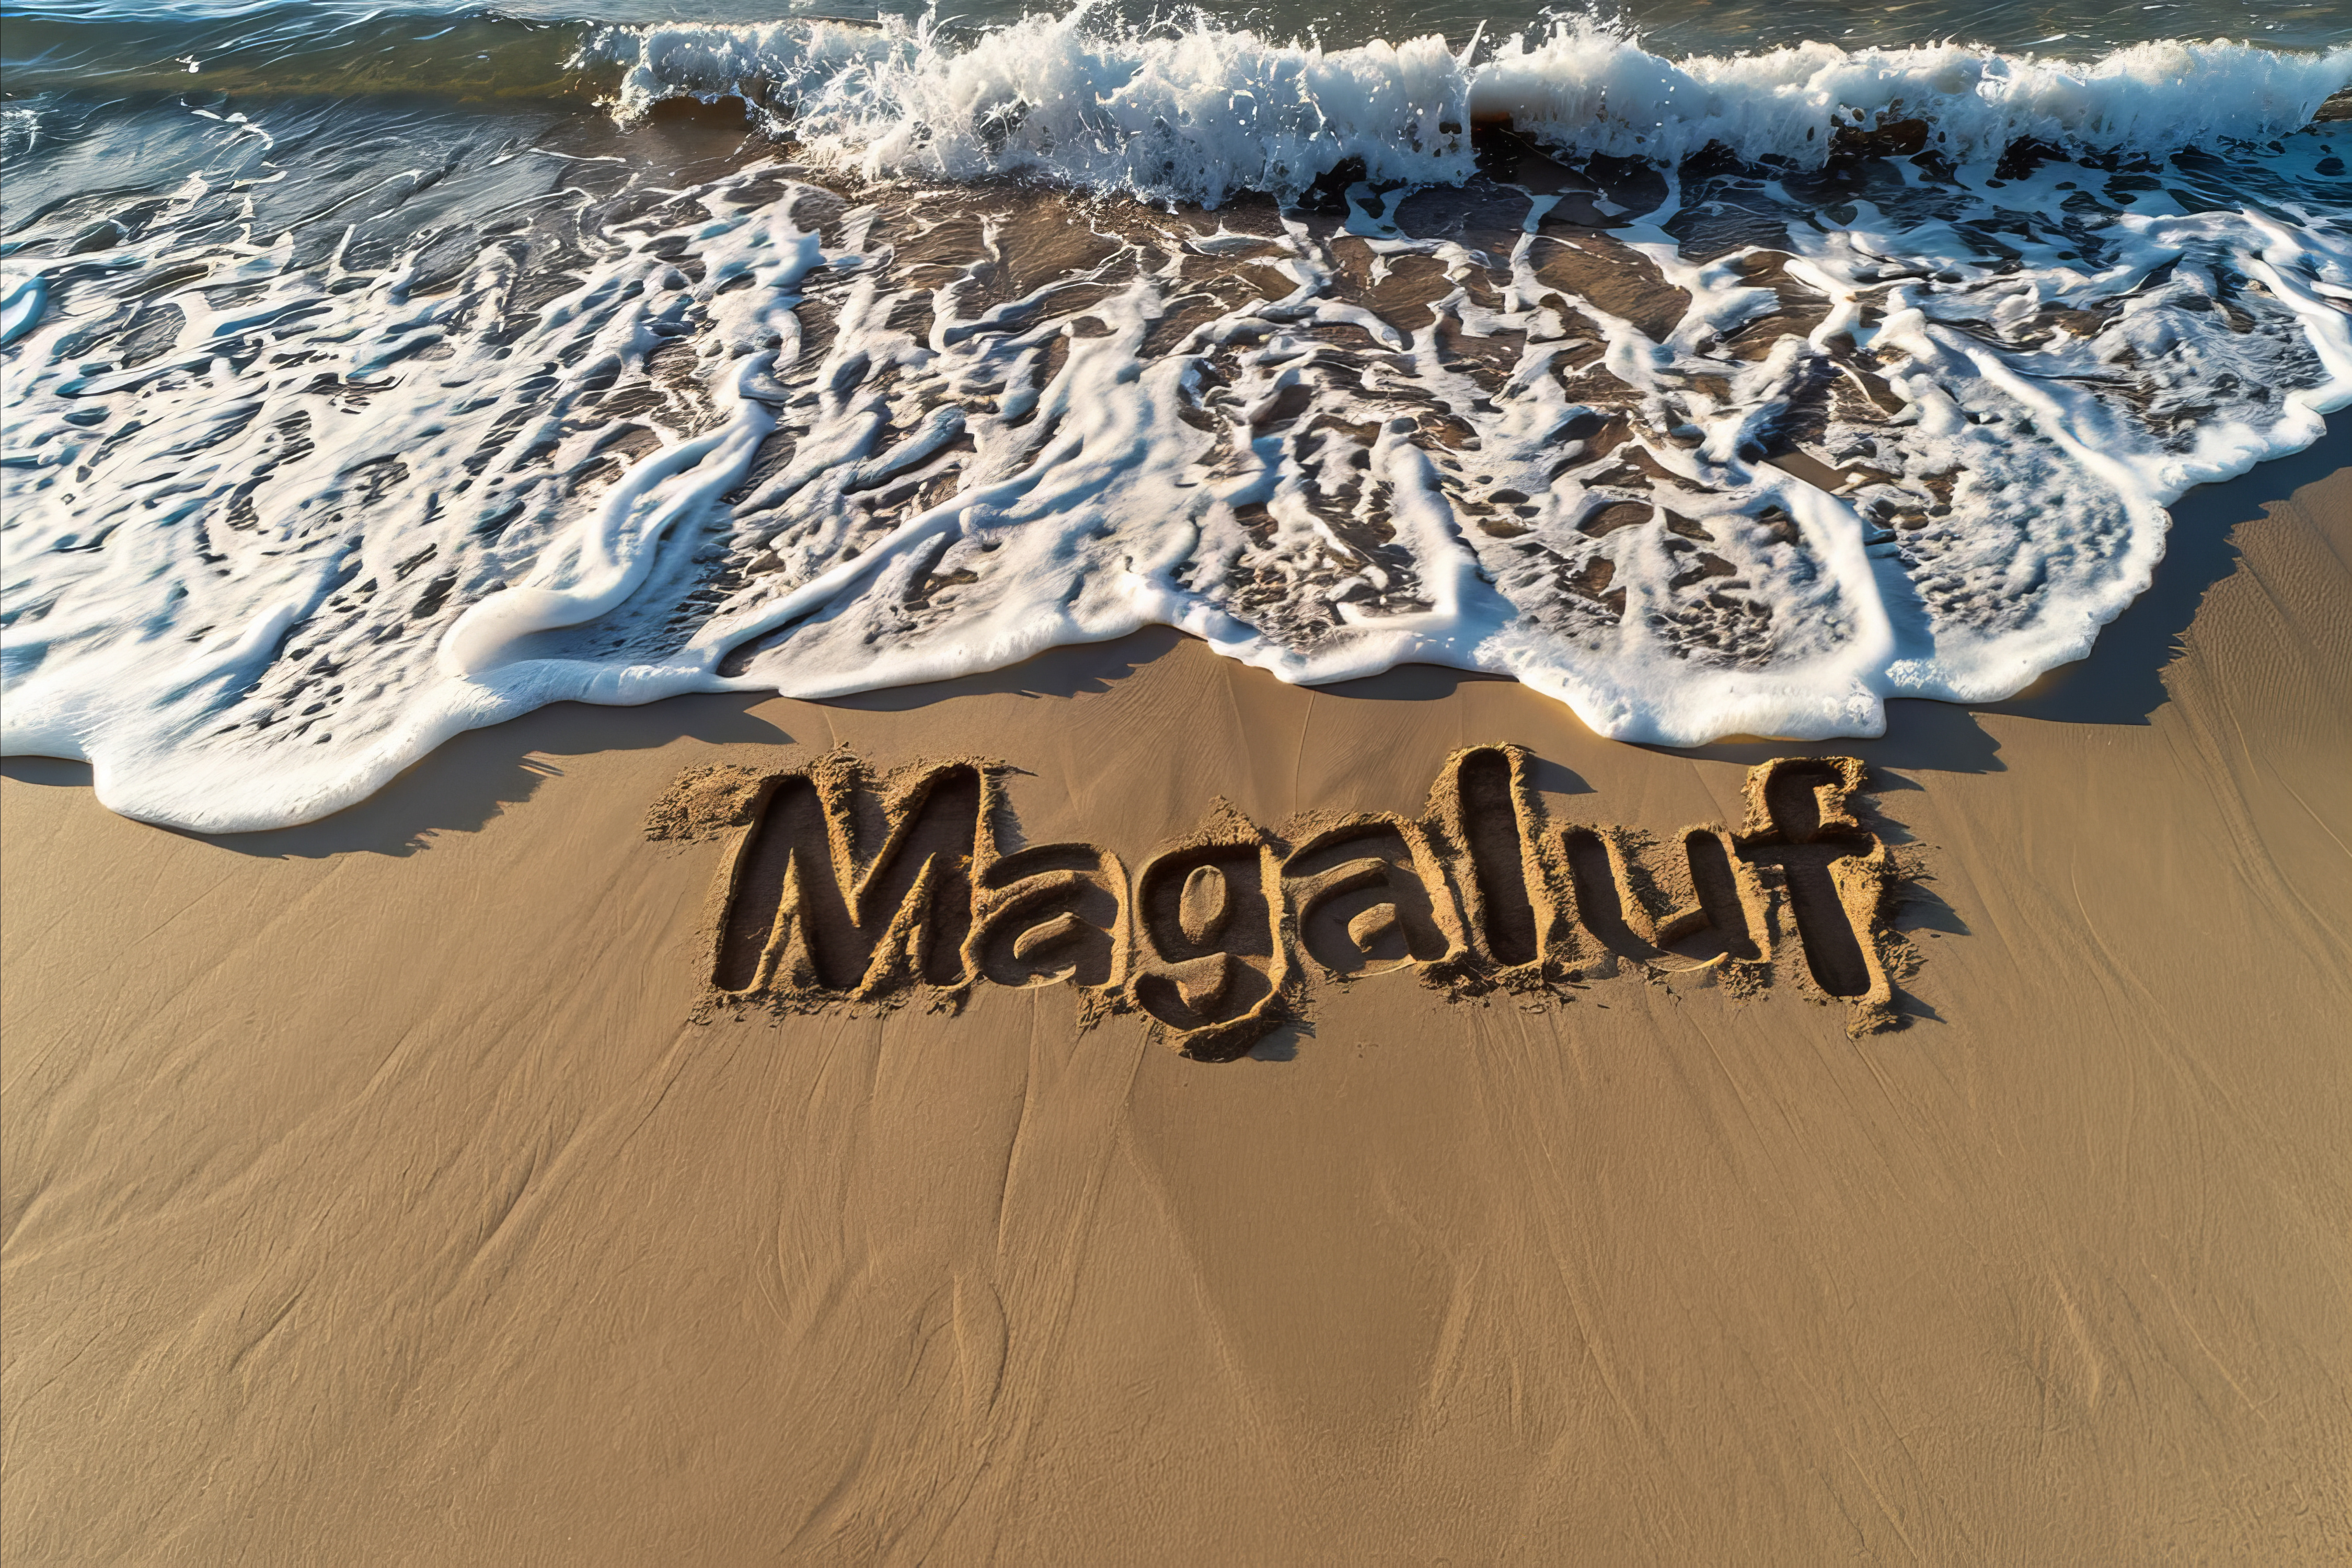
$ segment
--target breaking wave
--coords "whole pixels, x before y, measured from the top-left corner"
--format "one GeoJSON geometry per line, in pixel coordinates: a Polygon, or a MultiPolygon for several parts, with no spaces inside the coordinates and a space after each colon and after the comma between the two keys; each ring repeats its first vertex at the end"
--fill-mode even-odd
{"type": "Polygon", "coordinates": [[[1850,51],[1822,41],[1751,54],[1664,59],[1617,30],[1583,21],[1458,49],[1436,36],[1330,50],[1201,22],[1186,28],[1097,28],[1083,5],[1059,17],[1032,17],[961,43],[908,24],[672,25],[600,30],[580,58],[623,72],[614,101],[625,117],[677,98],[741,98],[824,166],[865,175],[964,180],[1029,174],[1084,188],[1216,206],[1244,191],[1294,197],[1339,167],[1359,167],[1369,178],[1452,184],[1475,172],[1475,128],[1501,124],[1564,150],[1675,163],[1714,147],[1815,166],[1839,151],[1932,151],[1957,163],[1996,156],[2023,139],[2074,153],[2160,153],[2219,140],[2266,140],[2303,127],[2352,79],[2352,47],[2295,55],[2231,42],[2144,42],[2080,63],[1951,45],[1850,51]]]}

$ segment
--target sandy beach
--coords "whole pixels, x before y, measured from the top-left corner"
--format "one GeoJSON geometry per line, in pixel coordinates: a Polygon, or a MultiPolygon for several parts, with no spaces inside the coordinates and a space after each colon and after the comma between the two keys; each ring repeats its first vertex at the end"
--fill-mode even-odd
{"type": "Polygon", "coordinates": [[[300,829],[205,839],[110,816],[79,764],[11,759],[0,782],[0,1195],[1,1550],[12,1563],[1807,1563],[2323,1564],[2352,1554],[2352,424],[2319,447],[2181,502],[2158,583],[2075,665],[2007,704],[1895,703],[1883,740],[1663,751],[1604,741],[1519,685],[1418,667],[1323,690],[1287,687],[1167,631],[1055,652],[1003,673],[826,703],[695,696],[624,710],[563,705],[452,742],[364,805],[300,829]],[[841,747],[881,770],[956,756],[994,760],[1028,841],[1086,841],[1138,866],[1225,801],[1267,827],[1309,812],[1417,813],[1450,753],[1486,742],[1525,747],[1547,811],[1661,834],[1739,819],[1747,769],[1773,756],[1853,755],[1867,764],[1879,833],[1920,868],[1895,921],[1916,958],[1895,998],[1902,1027],[1849,1038],[1844,1010],[1784,982],[1742,996],[1708,965],[1452,998],[1402,970],[1332,984],[1235,1062],[1189,1060],[1132,1014],[1083,1022],[1070,987],[976,985],[961,1007],[712,1008],[710,910],[732,838],[647,838],[647,809],[689,768],[801,769],[841,747]]]}

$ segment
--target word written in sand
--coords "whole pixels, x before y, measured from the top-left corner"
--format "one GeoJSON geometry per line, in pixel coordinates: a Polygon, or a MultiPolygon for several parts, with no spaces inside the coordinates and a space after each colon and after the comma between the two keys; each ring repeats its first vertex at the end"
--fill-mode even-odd
{"type": "Polygon", "coordinates": [[[966,760],[918,763],[881,775],[844,752],[772,774],[726,765],[689,772],[653,810],[647,831],[656,837],[736,837],[711,918],[710,981],[719,998],[793,1008],[930,997],[953,1002],[980,982],[1009,988],[1063,983],[1080,991],[1083,1018],[1139,1011],[1190,1057],[1230,1060],[1307,1008],[1311,984],[1410,965],[1446,993],[1571,999],[1580,986],[1630,971],[1652,978],[1704,969],[1735,995],[1758,995],[1784,975],[1813,999],[1844,1004],[1853,1034],[1898,1024],[1895,987],[1911,955],[1887,918],[1910,872],[1859,811],[1864,765],[1847,757],[1776,759],[1749,770],[1741,826],[1693,826],[1664,840],[1625,828],[1552,820],[1531,781],[1532,758],[1517,746],[1487,744],[1449,757],[1421,815],[1307,813],[1269,832],[1218,800],[1197,829],[1130,867],[1090,843],[1021,844],[998,764],[966,760]]]}

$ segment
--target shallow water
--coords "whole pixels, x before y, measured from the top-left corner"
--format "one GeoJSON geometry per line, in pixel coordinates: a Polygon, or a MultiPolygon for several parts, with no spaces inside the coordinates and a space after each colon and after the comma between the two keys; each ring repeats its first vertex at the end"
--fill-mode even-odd
{"type": "Polygon", "coordinates": [[[1,668],[8,751],[89,757],[108,804],[152,820],[223,830],[303,821],[361,798],[447,735],[563,699],[624,703],[727,687],[825,696],[999,667],[1049,647],[1169,623],[1294,681],[1338,680],[1414,659],[1514,675],[1616,737],[1687,745],[1737,731],[1815,738],[1877,732],[1890,696],[1991,700],[2076,657],[2150,579],[2178,495],[2319,438],[2322,413],[2352,402],[2352,125],[2312,119],[2352,76],[2352,26],[2321,7],[2147,10],[2119,25],[2085,8],[1774,8],[1652,7],[1620,27],[1444,12],[1240,12],[1154,26],[1108,11],[1024,19],[588,23],[288,7],[51,7],[11,16],[0,205],[6,247],[1,668]],[[2252,43],[2166,44],[2157,30],[2226,30],[2252,43]]]}

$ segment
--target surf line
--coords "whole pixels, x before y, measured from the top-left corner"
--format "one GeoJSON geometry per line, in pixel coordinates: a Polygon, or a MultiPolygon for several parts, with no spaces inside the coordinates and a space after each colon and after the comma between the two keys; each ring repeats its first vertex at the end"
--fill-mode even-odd
{"type": "Polygon", "coordinates": [[[1750,768],[1740,826],[1696,825],[1666,837],[1605,825],[1555,821],[1532,782],[1534,757],[1517,745],[1489,743],[1455,752],[1442,766],[1422,814],[1307,812],[1269,832],[1219,798],[1194,829],[1130,868],[1115,854],[1089,843],[1024,843],[1004,789],[1009,767],[972,758],[919,763],[882,773],[844,751],[772,773],[725,764],[689,771],[650,812],[652,838],[733,837],[709,912],[710,1005],[805,1010],[836,1004],[960,1003],[975,985],[1076,987],[1082,1023],[1135,1012],[1187,1057],[1231,1061],[1283,1024],[1307,1016],[1315,985],[1412,966],[1427,984],[1463,998],[1501,992],[1556,1000],[1628,970],[1653,979],[1705,969],[1736,996],[1757,996],[1785,979],[1814,1001],[1843,1005],[1853,1036],[1900,1026],[1895,986],[1916,960],[1890,917],[1917,866],[1872,828],[1862,762],[1843,756],[1779,758],[1750,768]]]}

